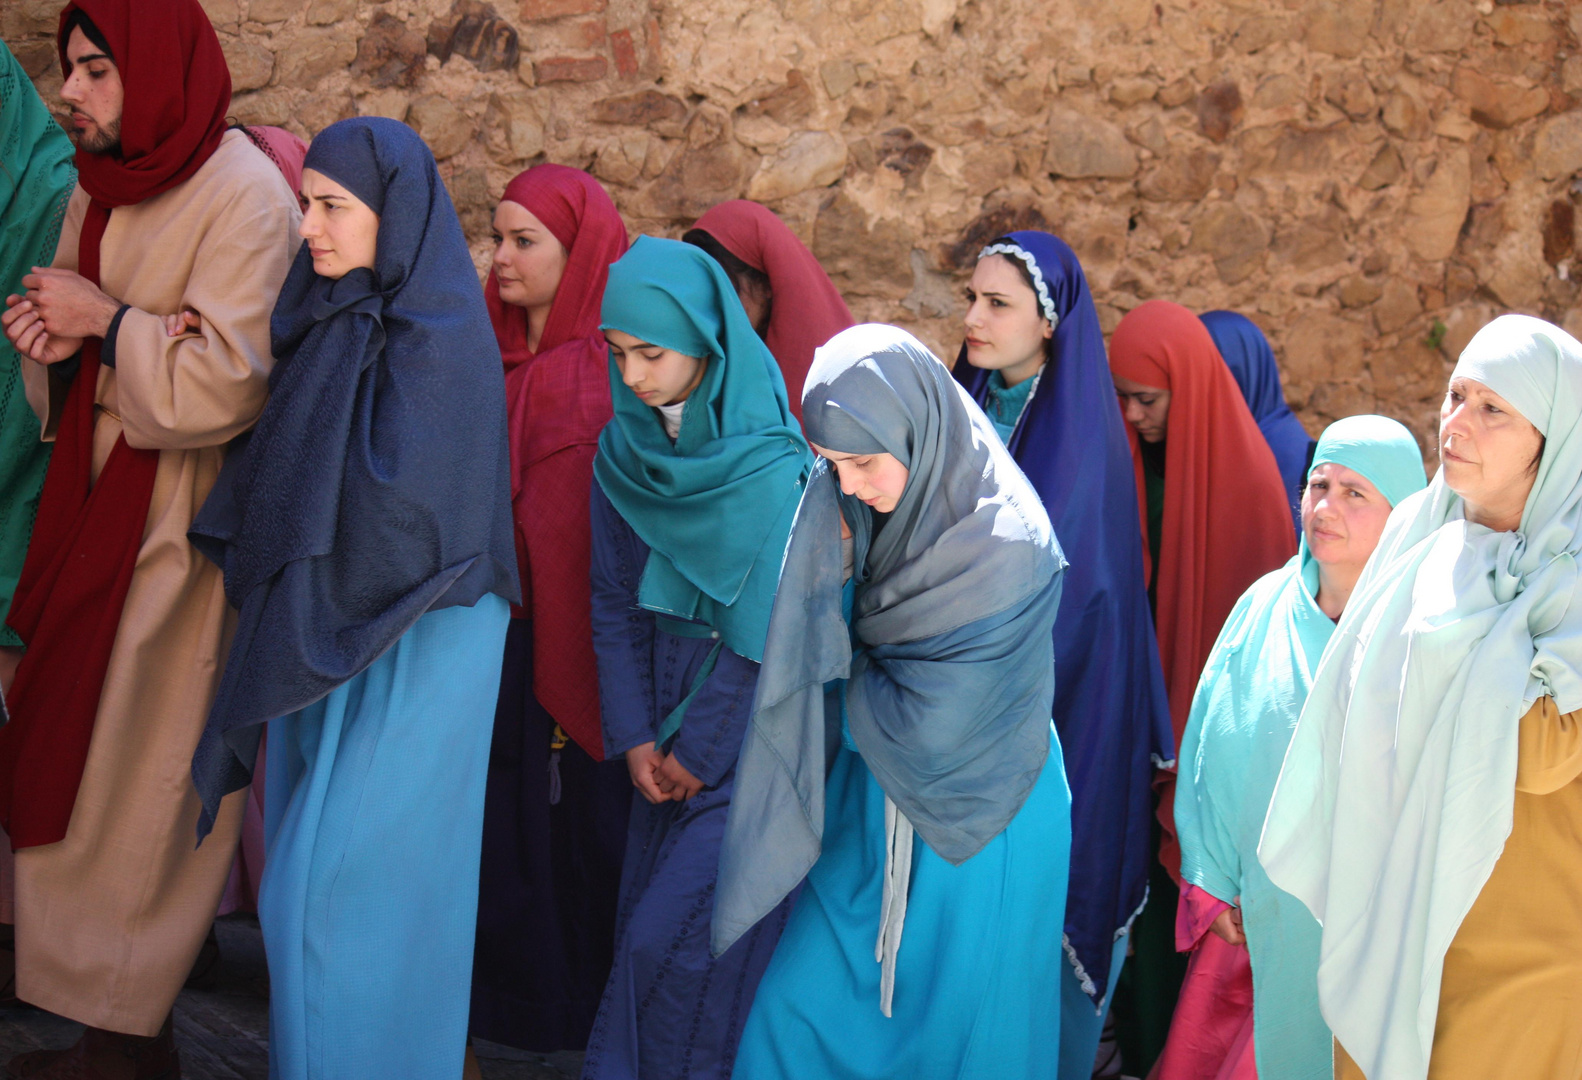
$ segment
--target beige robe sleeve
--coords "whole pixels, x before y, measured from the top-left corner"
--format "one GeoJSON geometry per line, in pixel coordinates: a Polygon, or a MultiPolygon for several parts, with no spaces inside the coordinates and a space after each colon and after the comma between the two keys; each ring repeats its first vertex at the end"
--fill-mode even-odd
{"type": "Polygon", "coordinates": [[[267,398],[267,379],[271,365],[269,320],[296,247],[281,241],[295,232],[296,222],[290,204],[278,199],[249,198],[242,192],[203,234],[179,307],[196,311],[202,322],[197,332],[169,338],[159,315],[134,308],[123,314],[116,341],[117,394],[126,441],[135,448],[167,450],[222,445],[253,425],[267,398]]]}
{"type": "MultiPolygon", "coordinates": [[[[55,365],[43,365],[19,356],[24,391],[30,406],[41,421],[41,440],[49,443],[55,440],[59,417],[70,383],[54,374],[55,365]]],[[[52,266],[77,271],[79,239],[88,201],[86,194],[79,185],[69,200],[52,266]]]]}
{"type": "Polygon", "coordinates": [[[1565,787],[1582,775],[1582,711],[1560,714],[1552,698],[1545,697],[1537,700],[1520,721],[1517,790],[1528,794],[1549,795],[1565,787]]]}

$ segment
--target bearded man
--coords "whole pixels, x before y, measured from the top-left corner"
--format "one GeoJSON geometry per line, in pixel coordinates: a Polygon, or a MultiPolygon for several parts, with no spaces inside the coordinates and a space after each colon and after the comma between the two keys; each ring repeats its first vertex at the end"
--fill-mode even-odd
{"type": "Polygon", "coordinates": [[[170,1010],[213,919],[235,851],[245,792],[227,798],[207,842],[194,846],[200,803],[188,770],[215,688],[234,616],[225,599],[220,571],[188,545],[186,531],[221,468],[227,443],[253,425],[267,397],[270,313],[297,246],[298,202],[274,164],[242,131],[226,129],[231,83],[217,37],[197,0],[73,0],[62,13],[58,40],[80,174],[52,266],[25,277],[26,297],[10,296],[0,323],[21,356],[29,401],[56,445],[9,623],[29,646],[7,695],[13,721],[0,732],[0,816],[15,850],[16,992],[21,999],[89,1025],[83,1039],[69,1050],[26,1054],[10,1062],[10,1074],[48,1080],[141,1080],[177,1074],[170,1010]]]}

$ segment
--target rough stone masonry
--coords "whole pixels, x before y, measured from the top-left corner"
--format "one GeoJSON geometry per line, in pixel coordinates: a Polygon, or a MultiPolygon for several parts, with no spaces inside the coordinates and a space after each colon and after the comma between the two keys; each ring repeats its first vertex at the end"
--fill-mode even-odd
{"type": "MultiPolygon", "coordinates": [[[[483,269],[493,202],[516,171],[546,159],[589,169],[609,187],[632,230],[676,235],[713,202],[743,196],[764,201],[786,219],[823,262],[859,317],[907,325],[950,360],[960,339],[961,289],[980,244],[1014,227],[1049,228],[1081,255],[1107,332],[1132,305],[1161,296],[1200,311],[1226,306],[1250,314],[1269,334],[1283,365],[1287,395],[1311,430],[1349,413],[1377,409],[1406,421],[1429,446],[1447,366],[1478,326],[1504,309],[1536,313],[1582,333],[1574,213],[1582,188],[1582,2],[1553,0],[589,0],[204,0],[231,62],[237,118],[312,134],[338,118],[369,113],[406,120],[432,145],[483,269]]],[[[61,80],[51,38],[61,0],[5,0],[0,29],[52,105],[61,80]]]]}

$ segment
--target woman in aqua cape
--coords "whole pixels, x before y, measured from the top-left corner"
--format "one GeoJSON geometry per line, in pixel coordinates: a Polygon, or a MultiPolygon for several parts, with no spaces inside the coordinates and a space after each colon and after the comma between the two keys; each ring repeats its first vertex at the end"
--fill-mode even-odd
{"type": "Polygon", "coordinates": [[[1441,410],[1438,472],[1425,490],[1397,507],[1324,654],[1280,772],[1259,848],[1259,858],[1272,883],[1297,897],[1322,924],[1316,989],[1324,1017],[1336,1038],[1336,1075],[1351,1080],[1582,1078],[1582,757],[1582,343],[1549,322],[1509,314],[1480,329],[1457,360],[1441,410]]]}
{"type": "Polygon", "coordinates": [[[673,241],[642,237],[610,268],[600,321],[609,346],[614,417],[600,437],[592,496],[592,617],[606,758],[624,755],[638,797],[633,800],[617,919],[614,966],[590,1035],[583,1076],[589,1080],[659,1077],[727,1078],[755,988],[776,944],[788,908],[767,913],[724,955],[710,956],[711,909],[722,834],[733,803],[737,756],[756,685],[782,556],[811,460],[773,357],[756,334],[725,272],[703,250],[673,241]]]}
{"type": "Polygon", "coordinates": [[[818,351],[802,397],[809,441],[824,460],[809,482],[789,545],[722,857],[714,930],[718,952],[807,878],[752,1011],[735,1066],[738,1080],[787,1078],[948,1080],[1053,1080],[1057,1075],[1064,957],[1061,940],[1070,845],[1070,795],[1050,717],[1054,678],[1052,632],[1066,563],[1040,501],[985,417],[940,361],[910,334],[889,326],[863,325],[844,331],[818,351]]]}
{"type": "Polygon", "coordinates": [[[1261,578],[1241,597],[1218,637],[1196,692],[1179,759],[1176,819],[1182,846],[1183,891],[1177,919],[1177,947],[1193,954],[1156,1076],[1161,1080],[1196,1080],[1200,1077],[1277,1080],[1319,1080],[1330,1075],[1330,1034],[1319,1012],[1317,994],[1319,926],[1297,900],[1270,883],[1255,852],[1276,778],[1320,657],[1394,506],[1426,485],[1421,455],[1413,436],[1395,420],[1372,415],[1341,419],[1324,431],[1307,474],[1303,497],[1301,550],[1285,566],[1261,578]]]}

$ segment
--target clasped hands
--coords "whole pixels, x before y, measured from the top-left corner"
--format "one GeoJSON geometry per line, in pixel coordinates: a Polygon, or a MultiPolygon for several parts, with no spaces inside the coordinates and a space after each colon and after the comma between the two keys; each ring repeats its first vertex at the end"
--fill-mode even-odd
{"type": "Polygon", "coordinates": [[[654,804],[670,801],[686,801],[701,791],[704,785],[671,754],[658,750],[654,742],[648,742],[626,751],[625,755],[632,782],[645,799],[654,804]]]}
{"type": "Polygon", "coordinates": [[[1209,930],[1232,946],[1245,946],[1247,941],[1244,929],[1241,909],[1237,906],[1232,906],[1221,912],[1215,919],[1209,930]]]}
{"type": "Polygon", "coordinates": [[[42,364],[54,364],[68,359],[80,351],[85,337],[106,335],[121,304],[74,271],[49,267],[35,267],[22,280],[26,296],[11,295],[6,297],[6,310],[0,317],[6,337],[20,354],[42,364]]]}

